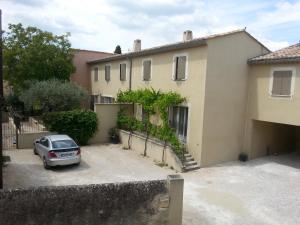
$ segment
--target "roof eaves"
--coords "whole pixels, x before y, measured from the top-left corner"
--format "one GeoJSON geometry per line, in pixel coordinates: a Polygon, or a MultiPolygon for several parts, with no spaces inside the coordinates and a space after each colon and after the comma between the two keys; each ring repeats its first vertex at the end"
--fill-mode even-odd
{"type": "Polygon", "coordinates": [[[123,54],[118,55],[114,55],[102,58],[101,59],[88,61],[87,64],[93,64],[101,62],[107,62],[111,61],[118,60],[135,57],[144,56],[152,54],[166,52],[174,50],[178,50],[206,45],[207,45],[207,40],[226,36],[238,33],[245,32],[249,37],[253,39],[266,49],[271,52],[268,48],[255,38],[249,33],[244,29],[240,29],[232,31],[218,34],[211,35],[204,37],[200,38],[196,38],[190,41],[186,42],[179,42],[151,48],[136,52],[131,52],[123,54]]]}
{"type": "Polygon", "coordinates": [[[300,62],[300,57],[284,57],[286,58],[281,58],[265,59],[250,59],[248,60],[248,64],[252,65],[259,64],[268,64],[285,63],[293,63],[300,62]]]}
{"type": "Polygon", "coordinates": [[[72,50],[77,51],[91,52],[96,53],[100,53],[110,55],[114,55],[114,53],[106,52],[102,51],[92,50],[84,49],[72,48],[72,50]]]}
{"type": "Polygon", "coordinates": [[[93,64],[101,62],[106,62],[136,57],[149,55],[152,54],[166,52],[175,50],[179,50],[189,48],[201,46],[206,45],[206,40],[201,38],[202,39],[196,39],[186,42],[179,42],[174,44],[170,44],[152,48],[141,50],[143,51],[131,52],[123,54],[110,56],[106,57],[97,60],[93,60],[86,62],[89,64],[93,64]]]}

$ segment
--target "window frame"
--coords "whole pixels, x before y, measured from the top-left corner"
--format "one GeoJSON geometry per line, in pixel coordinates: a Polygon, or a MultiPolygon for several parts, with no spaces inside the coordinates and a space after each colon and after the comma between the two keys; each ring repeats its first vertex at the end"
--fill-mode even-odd
{"type": "Polygon", "coordinates": [[[111,76],[112,64],[105,64],[104,67],[104,79],[106,82],[110,82],[111,80],[111,76]],[[106,66],[109,66],[110,68],[110,73],[109,80],[106,80],[106,68],[105,70],[106,66]]]}
{"type": "Polygon", "coordinates": [[[172,73],[172,80],[175,81],[186,81],[188,78],[188,66],[189,54],[185,52],[183,53],[174,54],[173,56],[172,73]],[[186,58],[185,74],[185,78],[183,79],[176,79],[176,58],[181,57],[181,56],[185,56],[186,58]]]}
{"type": "Polygon", "coordinates": [[[48,139],[45,137],[44,137],[40,139],[40,144],[45,147],[48,148],[50,147],[50,143],[49,139],[48,139]]]}
{"type": "Polygon", "coordinates": [[[152,79],[152,70],[153,66],[152,65],[153,61],[152,58],[145,58],[143,59],[142,60],[142,72],[141,77],[142,75],[142,81],[147,82],[147,81],[151,81],[152,79]],[[149,80],[145,80],[144,77],[144,62],[146,61],[150,61],[151,62],[150,69],[150,76],[149,80]]]}
{"type": "Polygon", "coordinates": [[[93,97],[93,103],[95,104],[99,104],[100,102],[100,94],[94,94],[92,95],[93,97]]]}
{"type": "Polygon", "coordinates": [[[122,82],[126,82],[128,77],[128,65],[127,61],[122,61],[124,62],[120,62],[119,65],[119,80],[122,82]],[[121,64],[125,64],[126,65],[125,80],[121,80],[121,64]]]}
{"type": "Polygon", "coordinates": [[[99,80],[99,67],[97,66],[98,67],[94,67],[93,70],[94,80],[93,78],[94,82],[98,82],[99,80]],[[97,80],[96,77],[96,69],[97,71],[97,80]]]}
{"type": "Polygon", "coordinates": [[[99,98],[100,104],[114,104],[115,102],[115,98],[111,95],[107,95],[103,94],[105,95],[100,95],[100,100],[99,98]],[[113,101],[110,103],[106,103],[102,102],[103,97],[104,98],[109,98],[113,101]]]}
{"type": "Polygon", "coordinates": [[[178,105],[170,107],[168,111],[169,111],[168,114],[169,125],[175,129],[175,130],[176,135],[179,139],[180,140],[184,143],[188,143],[189,137],[189,128],[190,124],[189,123],[190,119],[190,114],[191,110],[190,105],[186,105],[181,104],[183,105],[178,105]],[[174,128],[171,124],[171,123],[173,120],[171,122],[171,117],[174,118],[174,110],[175,106],[177,108],[186,108],[187,112],[187,114],[183,114],[186,116],[186,123],[183,123],[185,128],[186,125],[186,132],[185,130],[186,136],[183,136],[179,134],[179,129],[180,120],[179,122],[180,117],[180,113],[179,112],[176,116],[176,121],[177,125],[176,128],[174,128]],[[172,114],[171,112],[172,110],[172,114]]]}
{"type": "Polygon", "coordinates": [[[268,93],[271,98],[280,98],[289,99],[293,97],[295,89],[295,84],[296,68],[294,67],[272,67],[270,71],[270,75],[269,88],[268,93]],[[271,93],[273,92],[273,88],[274,74],[275,71],[292,71],[291,84],[290,95],[278,95],[271,93]]]}

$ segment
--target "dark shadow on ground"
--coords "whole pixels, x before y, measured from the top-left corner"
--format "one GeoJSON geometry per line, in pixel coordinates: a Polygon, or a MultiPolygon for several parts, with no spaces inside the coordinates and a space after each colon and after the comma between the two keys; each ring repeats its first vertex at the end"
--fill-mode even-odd
{"type": "Polygon", "coordinates": [[[236,166],[240,166],[254,167],[266,164],[273,163],[277,163],[286,166],[292,167],[298,169],[300,169],[300,151],[296,151],[294,152],[285,154],[273,155],[263,157],[250,160],[246,162],[235,161],[219,164],[212,167],[221,167],[236,166]]]}
{"type": "Polygon", "coordinates": [[[70,165],[60,166],[51,167],[50,170],[52,170],[52,171],[61,173],[62,172],[66,172],[71,170],[82,171],[90,168],[90,166],[83,160],[80,161],[82,162],[78,165],[74,164],[70,165]]]}

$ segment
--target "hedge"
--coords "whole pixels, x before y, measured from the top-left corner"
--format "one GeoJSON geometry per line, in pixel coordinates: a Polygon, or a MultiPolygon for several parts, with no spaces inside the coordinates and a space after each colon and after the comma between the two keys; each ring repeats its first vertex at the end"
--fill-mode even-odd
{"type": "Polygon", "coordinates": [[[94,134],[97,130],[98,124],[97,116],[95,112],[88,110],[72,110],[74,111],[53,112],[47,113],[42,116],[42,119],[47,129],[52,132],[56,132],[60,134],[66,134],[73,138],[78,144],[83,145],[87,145],[88,141],[94,134]]]}

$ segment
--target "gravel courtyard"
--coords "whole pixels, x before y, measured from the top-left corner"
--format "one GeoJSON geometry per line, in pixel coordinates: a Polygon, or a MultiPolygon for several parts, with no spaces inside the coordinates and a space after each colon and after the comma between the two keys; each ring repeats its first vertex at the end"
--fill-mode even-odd
{"type": "MultiPolygon", "coordinates": [[[[300,153],[294,153],[287,155],[265,157],[245,163],[235,162],[226,163],[210,168],[203,168],[198,171],[182,174],[185,180],[184,201],[184,225],[225,225],[229,224],[246,225],[300,225],[300,153]]],[[[43,168],[42,162],[38,156],[33,155],[32,150],[23,150],[7,151],[4,155],[10,155],[12,161],[4,169],[4,176],[5,188],[21,188],[33,186],[83,184],[115,182],[139,180],[165,179],[168,174],[173,174],[173,170],[157,166],[148,158],[144,158],[134,152],[122,150],[119,145],[101,145],[97,146],[82,147],[82,163],[79,167],[73,166],[62,168],[57,168],[48,171],[43,168]]]]}

